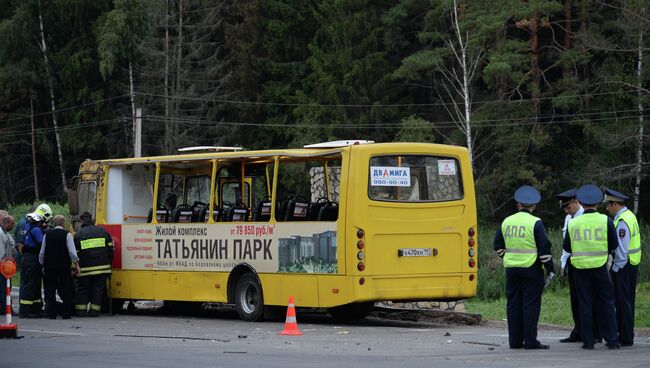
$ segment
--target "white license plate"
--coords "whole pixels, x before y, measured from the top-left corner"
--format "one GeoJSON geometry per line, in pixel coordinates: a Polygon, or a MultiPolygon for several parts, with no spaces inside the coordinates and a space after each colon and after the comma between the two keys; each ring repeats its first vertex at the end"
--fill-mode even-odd
{"type": "Polygon", "coordinates": [[[403,249],[398,249],[398,256],[401,257],[421,257],[432,256],[433,254],[433,249],[431,248],[401,248],[403,249]]]}

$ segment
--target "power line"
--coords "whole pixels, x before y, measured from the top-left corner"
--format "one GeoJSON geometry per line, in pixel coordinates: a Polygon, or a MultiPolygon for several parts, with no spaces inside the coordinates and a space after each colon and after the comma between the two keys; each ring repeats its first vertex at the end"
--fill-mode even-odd
{"type": "MultiPolygon", "coordinates": [[[[576,120],[565,120],[560,118],[577,117],[573,114],[557,115],[547,115],[534,117],[519,117],[496,119],[473,120],[472,124],[480,125],[473,128],[490,127],[505,127],[541,125],[594,123],[603,122],[630,121],[637,121],[639,117],[637,110],[621,110],[587,113],[578,115],[576,120]],[[600,116],[602,115],[614,115],[607,117],[587,118],[591,116],[600,116]],[[538,122],[541,120],[554,118],[560,119],[538,122]]],[[[219,126],[217,125],[240,127],[276,127],[322,129],[330,129],[334,126],[317,124],[308,126],[299,123],[287,124],[251,122],[216,121],[190,118],[176,118],[153,115],[146,115],[142,117],[150,122],[160,123],[191,124],[201,126],[219,126]]],[[[120,118],[113,118],[70,125],[60,126],[58,131],[65,131],[111,124],[120,122],[120,118]]],[[[401,122],[394,123],[354,124],[338,124],[333,128],[359,128],[386,129],[399,128],[404,126],[401,122]]],[[[436,128],[458,128],[458,123],[453,121],[427,121],[421,126],[436,128]]],[[[30,128],[5,132],[2,137],[15,137],[31,134],[30,128]]],[[[56,131],[53,126],[34,129],[35,133],[47,133],[56,131]]]]}
{"type": "MultiPolygon", "coordinates": [[[[177,99],[207,102],[213,102],[229,104],[272,106],[293,106],[297,107],[301,106],[314,107],[382,107],[388,108],[395,107],[441,106],[447,106],[462,105],[462,103],[440,102],[432,103],[380,104],[382,103],[362,104],[330,104],[308,103],[263,102],[255,101],[216,99],[171,95],[167,96],[153,93],[139,92],[138,95],[157,97],[166,97],[170,99],[177,99]]],[[[576,98],[628,93],[638,93],[634,88],[629,90],[582,94],[575,95],[543,97],[535,99],[505,100],[472,101],[472,105],[501,104],[515,104],[554,99],[559,97],[564,98],[576,98]]]]}
{"type": "MultiPolygon", "coordinates": [[[[95,121],[71,125],[63,126],[59,126],[58,131],[64,131],[97,126],[109,124],[119,122],[119,119],[111,119],[107,120],[95,121]]],[[[3,134],[2,137],[10,137],[23,136],[27,134],[31,134],[31,130],[20,130],[3,134]]],[[[46,133],[55,131],[55,127],[47,127],[45,128],[40,128],[34,129],[34,133],[46,133]]]]}
{"type": "MultiPolygon", "coordinates": [[[[74,110],[84,107],[95,105],[105,102],[129,96],[127,93],[123,95],[117,96],[88,103],[80,105],[71,106],[66,108],[61,109],[57,109],[54,113],[58,113],[67,111],[74,110]]],[[[1,120],[1,122],[7,122],[27,119],[31,119],[31,115],[26,115],[22,117],[6,119],[1,120]]],[[[50,115],[54,112],[50,111],[40,113],[32,115],[35,117],[47,115],[50,115]]]]}
{"type": "MultiPolygon", "coordinates": [[[[148,115],[143,117],[150,122],[162,122],[195,124],[200,126],[221,125],[231,126],[274,127],[308,128],[310,129],[324,128],[328,129],[335,128],[372,128],[379,129],[404,127],[401,123],[354,124],[339,124],[335,126],[318,124],[309,126],[298,124],[259,123],[249,122],[236,122],[214,121],[185,118],[168,118],[161,116],[148,115]]],[[[591,119],[584,121],[560,121],[538,122],[537,121],[523,122],[519,118],[508,119],[500,123],[498,122],[490,123],[494,120],[485,120],[480,122],[486,123],[474,128],[487,127],[531,126],[537,125],[569,124],[590,123],[595,122],[637,120],[639,115],[629,115],[627,116],[620,116],[591,119]]],[[[436,128],[458,128],[457,123],[452,121],[439,121],[435,122],[427,122],[426,126],[430,125],[436,128]]]]}

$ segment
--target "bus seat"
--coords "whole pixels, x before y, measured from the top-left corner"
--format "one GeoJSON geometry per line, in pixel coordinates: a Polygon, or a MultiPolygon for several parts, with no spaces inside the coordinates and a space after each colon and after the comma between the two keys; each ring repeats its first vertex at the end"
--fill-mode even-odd
{"type": "Polygon", "coordinates": [[[276,210],[275,217],[277,221],[284,221],[287,208],[290,198],[285,200],[276,202],[276,210]]]}
{"type": "MultiPolygon", "coordinates": [[[[209,218],[209,207],[205,207],[207,208],[202,208],[199,213],[199,220],[200,218],[202,222],[208,222],[209,218]]],[[[213,210],[213,219],[216,223],[220,221],[222,217],[223,211],[221,208],[215,206],[213,210]]]]}
{"type": "Polygon", "coordinates": [[[309,203],[305,197],[301,195],[296,195],[289,200],[284,220],[287,221],[304,221],[308,219],[309,203]]]}
{"type": "MultiPolygon", "coordinates": [[[[160,207],[156,212],[156,221],[159,223],[163,223],[168,222],[169,218],[170,218],[169,213],[170,212],[163,207],[160,207]]],[[[147,218],[147,222],[150,223],[152,222],[152,210],[150,207],[147,218]]]]}
{"type": "Polygon", "coordinates": [[[189,223],[192,221],[192,217],[193,211],[191,206],[186,204],[182,204],[177,207],[175,212],[174,213],[174,222],[185,223],[189,223]]]}
{"type": "Polygon", "coordinates": [[[239,222],[246,221],[248,216],[248,210],[242,203],[238,203],[231,207],[226,210],[225,215],[224,221],[231,222],[239,222]]]}
{"type": "Polygon", "coordinates": [[[321,207],[320,211],[319,212],[318,221],[336,221],[338,218],[338,210],[339,208],[337,203],[335,202],[328,202],[328,203],[321,207]]]}
{"type": "Polygon", "coordinates": [[[205,213],[203,211],[207,206],[208,208],[208,204],[203,202],[195,201],[192,206],[192,215],[191,222],[201,222],[204,217],[205,213]]]}
{"type": "Polygon", "coordinates": [[[311,221],[317,221],[318,219],[319,213],[321,208],[325,205],[330,202],[326,197],[322,197],[317,200],[317,201],[310,204],[309,209],[308,220],[311,221]]]}
{"type": "Polygon", "coordinates": [[[259,202],[257,204],[253,213],[253,221],[269,221],[271,213],[271,207],[272,205],[270,196],[266,196],[259,202]]]}

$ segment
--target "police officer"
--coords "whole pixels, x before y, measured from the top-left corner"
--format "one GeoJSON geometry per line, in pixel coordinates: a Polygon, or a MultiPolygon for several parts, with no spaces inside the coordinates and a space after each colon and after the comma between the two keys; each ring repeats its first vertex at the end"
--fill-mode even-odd
{"type": "Polygon", "coordinates": [[[635,214],[625,206],[624,202],[628,197],[621,193],[605,187],[605,200],[606,209],[613,218],[614,225],[619,239],[619,245],[616,250],[611,270],[612,279],[614,287],[617,323],[620,343],[624,346],[632,346],[634,337],[635,294],[639,264],[641,259],[640,235],[638,223],[635,214]]]}
{"type": "Polygon", "coordinates": [[[531,214],[541,199],[540,193],[533,186],[523,185],[515,191],[514,198],[517,203],[518,212],[506,218],[496,233],[494,241],[494,248],[499,256],[503,257],[503,262],[506,269],[506,280],[507,314],[509,338],[509,345],[511,349],[523,348],[528,349],[549,349],[548,345],[541,344],[537,339],[537,328],[541,305],[541,297],[544,285],[543,263],[549,272],[553,270],[553,264],[551,252],[551,244],[546,235],[543,223],[540,219],[531,214]]]}
{"type": "Polygon", "coordinates": [[[111,266],[113,255],[113,242],[111,236],[102,228],[94,225],[91,213],[85,212],[79,217],[82,221],[82,227],[74,236],[75,247],[79,258],[80,270],[78,278],[78,284],[77,297],[75,307],[75,314],[82,317],[87,316],[95,317],[99,315],[105,291],[107,278],[111,273],[111,266]],[[87,311],[88,304],[90,302],[90,309],[87,311]]]}
{"type": "Polygon", "coordinates": [[[600,324],[599,328],[608,348],[615,349],[620,347],[618,340],[616,319],[614,307],[614,292],[606,266],[609,252],[613,252],[619,246],[613,222],[607,216],[597,212],[596,207],[603,199],[603,195],[600,189],[594,185],[588,184],[579,188],[576,194],[577,199],[584,206],[585,211],[582,215],[571,220],[568,225],[568,231],[563,243],[563,249],[571,254],[571,263],[573,267],[571,271],[575,273],[574,280],[579,305],[580,317],[580,328],[583,344],[582,349],[594,349],[595,339],[593,332],[593,303],[596,303],[597,318],[600,324]]]}
{"type": "MultiPolygon", "coordinates": [[[[569,337],[558,340],[563,343],[578,342],[582,341],[580,333],[580,318],[579,307],[574,282],[574,272],[571,272],[570,253],[562,249],[560,276],[566,275],[568,278],[572,316],[574,321],[574,327],[570,333],[569,337]]],[[[563,239],[566,235],[569,221],[575,217],[579,216],[585,211],[576,198],[577,189],[573,188],[556,195],[559,200],[560,206],[566,215],[562,232],[563,239]]],[[[593,331],[597,331],[596,325],[593,331]]]]}
{"type": "Polygon", "coordinates": [[[27,221],[24,232],[24,241],[21,250],[23,258],[21,273],[21,280],[19,302],[20,306],[19,315],[22,318],[40,318],[42,314],[41,284],[42,280],[42,270],[38,258],[44,234],[43,229],[52,214],[51,208],[46,204],[40,204],[33,213],[26,214],[27,221]]]}

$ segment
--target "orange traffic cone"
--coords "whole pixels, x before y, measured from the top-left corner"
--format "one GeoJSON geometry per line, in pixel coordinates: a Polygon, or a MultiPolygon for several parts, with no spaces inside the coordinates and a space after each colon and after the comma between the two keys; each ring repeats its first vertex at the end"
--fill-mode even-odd
{"type": "Polygon", "coordinates": [[[303,333],[298,329],[295,309],[294,300],[293,296],[290,296],[289,299],[288,309],[287,310],[285,326],[283,331],[278,334],[280,335],[303,335],[303,333]]]}

